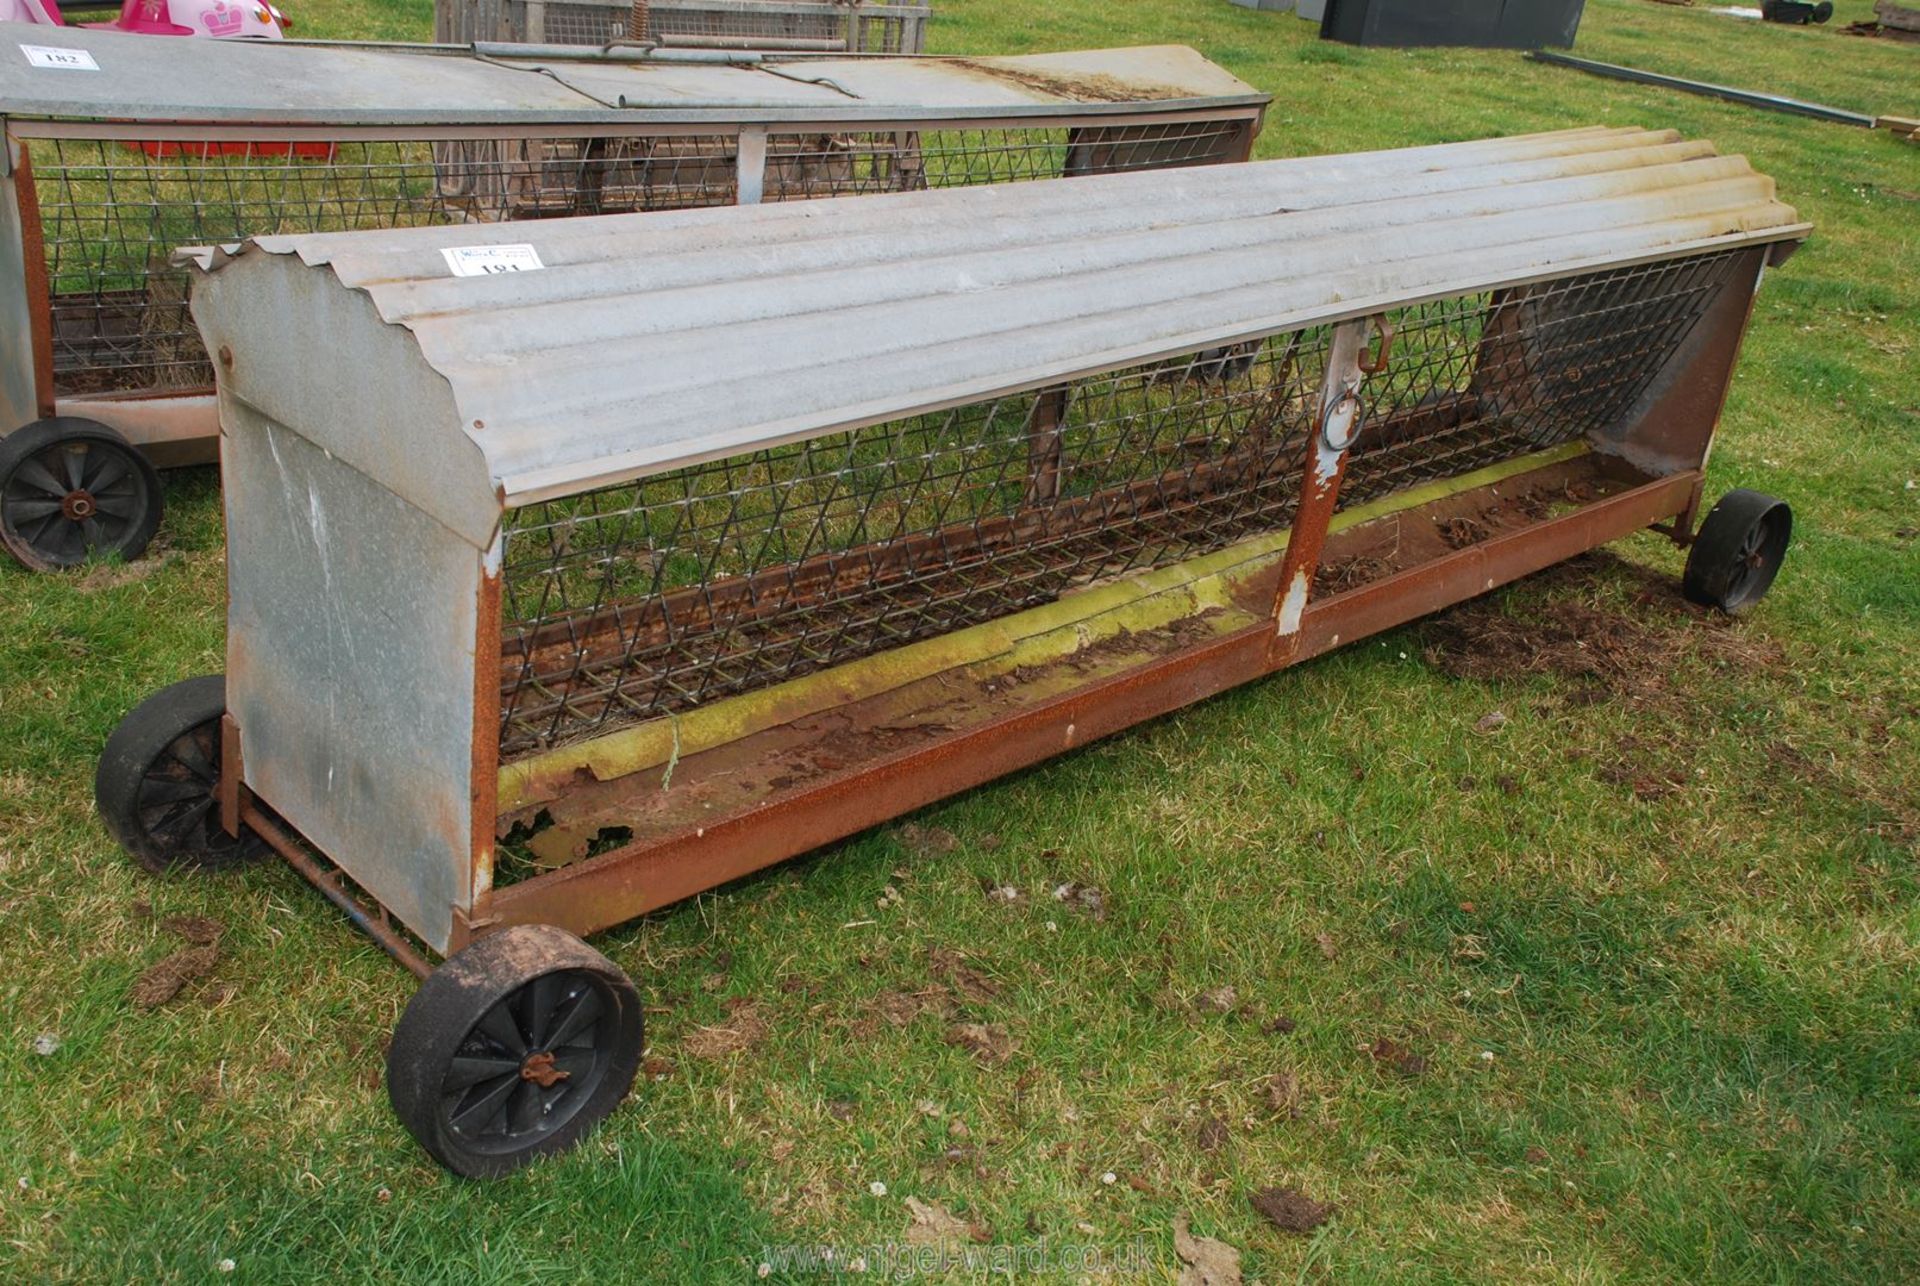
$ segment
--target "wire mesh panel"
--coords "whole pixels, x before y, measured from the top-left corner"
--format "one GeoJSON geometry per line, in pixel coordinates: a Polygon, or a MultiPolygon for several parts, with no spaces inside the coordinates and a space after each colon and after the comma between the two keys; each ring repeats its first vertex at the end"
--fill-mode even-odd
{"type": "Polygon", "coordinates": [[[1137,569],[1168,564],[1287,524],[1328,337],[1316,330],[1047,390],[776,448],[512,512],[505,553],[503,754],[532,750],[760,686],[1051,601],[1067,590],[1137,569]]]}
{"type": "Polygon", "coordinates": [[[435,40],[453,43],[492,41],[602,46],[634,37],[673,47],[786,49],[801,51],[916,54],[922,52],[931,5],[910,0],[648,0],[642,32],[635,32],[633,0],[437,0],[435,40]]]}
{"type": "Polygon", "coordinates": [[[913,130],[774,136],[769,141],[765,199],[775,200],[1012,182],[1230,162],[1246,157],[1251,126],[1245,121],[1203,120],[1180,122],[1099,126],[913,130]]]}
{"type": "Polygon", "coordinates": [[[54,138],[30,143],[50,288],[56,391],[62,394],[206,386],[213,380],[197,331],[186,314],[187,276],[169,262],[178,246],[236,241],[255,234],[412,226],[498,216],[459,194],[444,193],[428,146],[386,142],[185,144],[54,138]]]}
{"type": "MultiPolygon", "coordinates": [[[[1116,575],[1179,562],[1291,523],[1331,335],[1322,327],[1017,396],[760,451],[510,512],[504,574],[501,751],[509,758],[1015,613],[1116,575]]],[[[1392,369],[1368,384],[1369,410],[1341,502],[1347,506],[1560,443],[1616,423],[1675,352],[1726,282],[1733,257],[1712,255],[1405,307],[1390,315],[1399,333],[1392,369]]]]}
{"type": "Polygon", "coordinates": [[[1667,261],[1417,306],[1399,312],[1392,369],[1368,382],[1371,417],[1352,453],[1340,501],[1356,505],[1431,479],[1464,473],[1520,454],[1568,442],[1621,420],[1729,280],[1738,256],[1730,253],[1667,261]]]}

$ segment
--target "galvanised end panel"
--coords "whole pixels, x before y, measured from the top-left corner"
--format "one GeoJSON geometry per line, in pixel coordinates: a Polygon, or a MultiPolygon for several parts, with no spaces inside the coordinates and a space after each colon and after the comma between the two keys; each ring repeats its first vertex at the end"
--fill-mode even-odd
{"type": "Polygon", "coordinates": [[[470,896],[475,643],[484,554],[439,523],[290,429],[230,397],[223,406],[222,462],[229,548],[227,698],[240,732],[245,784],[433,948],[448,948],[453,908],[467,909],[470,896]]]}
{"type": "MultiPolygon", "coordinates": [[[[33,316],[26,289],[0,289],[0,437],[38,418],[38,398],[33,341],[33,316]]],[[[16,140],[5,138],[5,166],[0,168],[0,282],[22,283],[27,279],[25,250],[17,176],[24,150],[16,140]]]]}
{"type": "MultiPolygon", "coordinates": [[[[306,439],[405,497],[478,550],[490,547],[501,511],[485,461],[471,434],[484,433],[461,418],[446,380],[425,366],[408,331],[383,323],[366,293],[343,288],[331,273],[302,270],[295,259],[245,253],[210,272],[196,273],[190,308],[214,361],[224,411],[242,403],[281,423],[298,425],[306,439]]],[[[404,561],[407,547],[398,545],[393,556],[404,561]]]]}

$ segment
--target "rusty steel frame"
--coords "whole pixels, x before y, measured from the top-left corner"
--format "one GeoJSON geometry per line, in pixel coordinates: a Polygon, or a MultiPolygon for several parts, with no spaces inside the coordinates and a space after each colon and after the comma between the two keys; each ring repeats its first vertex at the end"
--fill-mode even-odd
{"type": "Polygon", "coordinates": [[[1471,547],[1389,579],[1304,610],[1297,648],[1276,655],[1272,620],[1169,656],[1030,709],[823,781],[756,810],[642,845],[632,845],[495,891],[468,920],[474,931],[545,922],[583,935],[605,929],[1036,763],[1296,664],[1332,648],[1529,574],[1573,555],[1681,513],[1699,480],[1694,470],[1644,485],[1483,546],[1471,547]]]}
{"type": "Polygon", "coordinates": [[[241,741],[237,722],[230,713],[222,717],[220,731],[220,774],[215,793],[221,827],[232,836],[250,830],[380,947],[422,981],[432,972],[433,966],[394,923],[384,908],[354,894],[342,872],[317,858],[254,800],[250,791],[244,786],[241,741]]]}
{"type": "MultiPolygon", "coordinates": [[[[1336,515],[1347,450],[1361,435],[1365,382],[1390,361],[1391,332],[1378,317],[1346,322],[1335,328],[1318,396],[1318,431],[1300,471],[1302,503],[1295,514],[1265,618],[1094,679],[1027,706],[813,779],[749,807],[495,888],[492,865],[499,750],[500,688],[487,665],[476,665],[471,906],[454,910],[449,955],[479,936],[513,925],[550,924],[584,936],[622,923],[979,785],[1512,582],[1633,532],[1654,529],[1681,544],[1688,542],[1704,484],[1705,459],[1733,375],[1763,268],[1786,257],[1779,247],[1742,251],[1719,298],[1611,443],[1591,439],[1596,467],[1627,479],[1621,490],[1317,599],[1313,591],[1336,515]],[[1631,463],[1660,443],[1677,443],[1686,460],[1655,471],[1631,463]]],[[[248,826],[403,965],[422,977],[430,966],[380,907],[370,908],[237,783],[238,736],[230,715],[222,735],[236,768],[221,784],[221,816],[231,827],[248,826]]],[[[491,570],[483,583],[475,657],[501,654],[501,575],[491,570]]],[[[1440,501],[1399,512],[1396,521],[1434,512],[1440,501]]]]}

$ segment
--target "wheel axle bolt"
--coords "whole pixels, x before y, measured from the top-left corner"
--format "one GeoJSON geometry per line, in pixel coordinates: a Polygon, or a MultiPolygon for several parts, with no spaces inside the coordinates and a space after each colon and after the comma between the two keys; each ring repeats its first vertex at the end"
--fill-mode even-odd
{"type": "Polygon", "coordinates": [[[521,1079],[535,1083],[542,1089],[550,1088],[557,1083],[569,1078],[570,1072],[554,1067],[554,1055],[547,1050],[528,1055],[519,1071],[521,1079]]]}

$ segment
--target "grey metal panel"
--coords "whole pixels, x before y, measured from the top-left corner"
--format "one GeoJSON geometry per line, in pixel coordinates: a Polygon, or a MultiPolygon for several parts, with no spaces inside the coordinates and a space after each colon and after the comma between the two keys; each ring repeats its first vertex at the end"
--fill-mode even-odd
{"type": "MultiPolygon", "coordinates": [[[[1665,131],[1589,130],[1490,143],[1106,177],[1035,186],[942,191],[737,209],[512,225],[260,239],[257,249],[319,267],[370,296],[381,318],[411,330],[425,364],[449,381],[460,418],[420,421],[422,439],[453,444],[473,420],[489,474],[511,505],[705,459],[1429,298],[1728,245],[1803,236],[1804,226],[1742,158],[1720,158],[1665,131]],[[516,240],[536,246],[544,272],[450,279],[441,247],[516,240]]],[[[314,334],[310,317],[297,311],[249,336],[256,342],[314,334]]]]}
{"type": "Polygon", "coordinates": [[[223,465],[229,546],[227,698],[241,732],[245,783],[437,951],[448,947],[452,907],[469,907],[475,624],[484,555],[415,507],[235,398],[223,402],[223,465]]]}
{"type": "Polygon", "coordinates": [[[190,304],[210,354],[231,353],[233,363],[215,362],[223,406],[242,401],[278,422],[299,426],[302,434],[348,464],[404,495],[476,548],[486,548],[494,535],[498,509],[481,450],[465,435],[447,436],[445,426],[460,422],[446,380],[421,363],[404,330],[381,323],[368,297],[320,274],[300,271],[294,261],[257,256],[241,270],[200,281],[190,304]],[[316,336],[325,336],[326,361],[317,360],[316,336]]]}
{"type": "Polygon", "coordinates": [[[10,115],[237,123],[392,125],[683,121],[752,122],[991,116],[1003,112],[1080,115],[1237,103],[1258,108],[1269,99],[1187,48],[1175,46],[979,59],[659,54],[600,54],[592,50],[495,47],[484,54],[460,47],[194,40],[167,41],[112,31],[0,23],[0,111],[10,115]],[[103,69],[97,74],[30,67],[17,52],[23,42],[89,49],[103,69]]]}
{"type": "Polygon", "coordinates": [[[0,438],[39,417],[32,342],[32,315],[25,289],[25,251],[15,179],[21,151],[16,141],[6,138],[4,164],[0,169],[0,282],[13,283],[12,288],[0,289],[0,438]]]}

